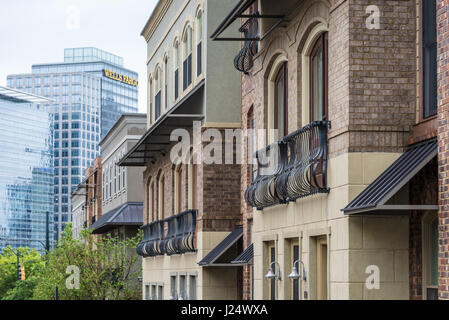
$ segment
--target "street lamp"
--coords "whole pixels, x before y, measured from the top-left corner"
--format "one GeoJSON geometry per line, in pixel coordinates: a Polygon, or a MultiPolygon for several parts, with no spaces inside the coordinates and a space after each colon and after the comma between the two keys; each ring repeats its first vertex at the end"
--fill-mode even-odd
{"type": "Polygon", "coordinates": [[[300,260],[298,259],[293,263],[293,267],[292,272],[287,276],[291,279],[295,280],[299,279],[300,275],[299,274],[296,265],[297,263],[301,263],[302,265],[302,280],[306,281],[307,278],[306,271],[304,263],[300,260]]]}
{"type": "Polygon", "coordinates": [[[270,266],[268,272],[265,276],[265,278],[271,279],[275,279],[277,276],[279,280],[282,280],[282,275],[281,268],[278,262],[274,261],[270,264],[270,266]],[[279,273],[280,274],[276,275],[276,270],[275,268],[276,264],[278,265],[279,273]],[[273,269],[273,265],[275,265],[274,267],[273,269]]]}

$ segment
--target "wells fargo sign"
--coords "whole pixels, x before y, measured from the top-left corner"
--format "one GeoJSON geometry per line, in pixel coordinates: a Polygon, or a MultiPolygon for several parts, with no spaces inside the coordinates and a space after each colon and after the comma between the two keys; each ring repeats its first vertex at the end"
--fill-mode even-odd
{"type": "Polygon", "coordinates": [[[105,77],[121,82],[137,87],[138,87],[138,80],[134,79],[124,75],[111,71],[107,69],[104,69],[104,73],[105,77]]]}

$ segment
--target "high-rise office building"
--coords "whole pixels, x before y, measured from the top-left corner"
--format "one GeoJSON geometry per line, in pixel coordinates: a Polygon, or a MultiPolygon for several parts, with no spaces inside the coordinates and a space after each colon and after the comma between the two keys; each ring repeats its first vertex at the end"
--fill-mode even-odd
{"type": "Polygon", "coordinates": [[[99,143],[123,113],[136,113],[138,109],[138,77],[137,73],[123,67],[123,58],[95,48],[64,49],[64,62],[32,65],[32,74],[9,75],[7,80],[9,87],[20,89],[27,92],[52,98],[55,102],[48,106],[54,116],[55,125],[54,138],[54,161],[55,223],[55,238],[59,237],[64,228],[66,223],[71,221],[71,205],[70,194],[83,179],[83,174],[93,161],[100,153],[99,143]]]}
{"type": "Polygon", "coordinates": [[[44,252],[47,245],[51,246],[54,238],[53,233],[54,200],[53,187],[53,127],[52,114],[43,106],[50,104],[50,100],[13,89],[0,87],[0,144],[2,151],[0,155],[0,250],[9,245],[14,248],[26,246],[44,252]]]}

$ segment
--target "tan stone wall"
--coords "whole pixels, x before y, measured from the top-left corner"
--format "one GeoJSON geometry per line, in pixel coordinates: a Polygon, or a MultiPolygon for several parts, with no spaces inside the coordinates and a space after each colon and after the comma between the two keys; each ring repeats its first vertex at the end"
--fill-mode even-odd
{"type": "MultiPolygon", "coordinates": [[[[174,274],[184,273],[197,275],[197,300],[233,300],[237,299],[237,288],[236,284],[237,278],[237,268],[225,267],[200,267],[197,263],[203,258],[220,242],[230,233],[228,232],[199,232],[197,240],[198,251],[194,253],[187,253],[182,255],[164,256],[160,256],[143,259],[143,285],[150,283],[163,283],[164,287],[164,300],[169,299],[170,293],[170,276],[174,274]]],[[[178,294],[179,292],[179,281],[178,283],[178,294]]]]}
{"type": "Polygon", "coordinates": [[[316,270],[313,248],[313,242],[316,236],[326,236],[328,249],[328,299],[409,299],[408,260],[408,216],[400,217],[347,217],[340,210],[344,207],[397,158],[400,154],[388,153],[346,153],[331,159],[329,165],[329,185],[331,189],[329,195],[318,195],[298,200],[287,205],[280,205],[254,212],[253,240],[255,245],[255,299],[267,299],[268,281],[263,277],[267,272],[266,251],[264,255],[264,243],[275,240],[277,253],[276,260],[280,263],[283,274],[283,280],[278,282],[277,299],[290,299],[291,281],[287,277],[293,268],[288,256],[288,240],[295,239],[299,241],[300,251],[300,258],[305,264],[309,276],[307,281],[302,283],[301,292],[307,291],[309,299],[316,299],[316,281],[314,277],[316,270]],[[376,290],[368,290],[364,284],[368,276],[364,270],[370,265],[379,266],[380,276],[380,288],[376,290]]]}
{"type": "MultiPolygon", "coordinates": [[[[408,298],[408,218],[363,218],[347,217],[340,211],[400,155],[412,135],[412,127],[416,121],[417,85],[416,5],[414,1],[389,1],[347,0],[323,1],[307,0],[289,16],[290,22],[277,28],[259,44],[259,51],[255,58],[253,70],[242,81],[242,127],[246,126],[248,110],[253,106],[256,128],[267,128],[270,103],[268,78],[277,58],[282,55],[288,60],[288,131],[292,132],[308,123],[308,107],[304,102],[308,93],[307,76],[302,55],[311,32],[319,25],[328,30],[328,119],[331,123],[328,142],[329,154],[328,170],[330,191],[329,195],[318,195],[298,200],[294,203],[267,208],[262,212],[251,213],[246,204],[242,203],[243,222],[245,227],[252,216],[254,221],[252,238],[255,245],[255,298],[266,298],[267,282],[262,276],[267,272],[262,254],[265,249],[263,243],[277,239],[277,248],[284,275],[278,291],[278,298],[289,298],[289,280],[285,277],[291,272],[291,266],[286,267],[286,239],[295,238],[300,240],[301,256],[307,263],[312,245],[309,240],[321,233],[328,236],[329,260],[329,299],[346,299],[408,298]],[[364,267],[376,260],[381,270],[381,289],[367,291],[364,285],[366,277],[364,267]],[[379,30],[368,30],[365,23],[367,16],[365,10],[368,5],[378,5],[381,15],[381,25],[379,30]],[[381,234],[383,238],[376,242],[376,233],[381,234]],[[389,224],[387,228],[383,228],[382,223],[389,224]]],[[[242,168],[242,198],[248,186],[248,168],[245,164],[242,168]]],[[[309,282],[304,286],[312,299],[315,293],[309,282]]],[[[247,269],[245,281],[249,282],[249,274],[247,269]]]]}

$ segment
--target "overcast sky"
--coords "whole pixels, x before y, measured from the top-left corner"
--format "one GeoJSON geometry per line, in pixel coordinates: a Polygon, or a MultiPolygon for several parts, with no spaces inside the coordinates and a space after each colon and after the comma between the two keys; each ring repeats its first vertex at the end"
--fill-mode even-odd
{"type": "Polygon", "coordinates": [[[139,73],[139,112],[146,113],[146,46],[145,39],[139,35],[155,6],[158,0],[15,0],[0,0],[1,5],[0,16],[1,31],[0,36],[0,85],[6,86],[6,79],[8,74],[31,73],[31,65],[37,63],[62,62],[64,58],[64,48],[79,47],[96,47],[124,57],[124,66],[139,73]]]}

